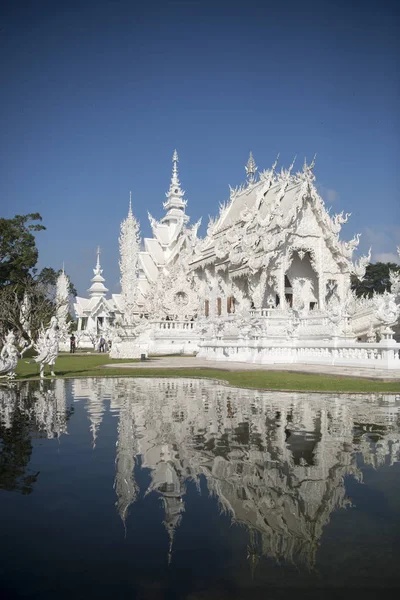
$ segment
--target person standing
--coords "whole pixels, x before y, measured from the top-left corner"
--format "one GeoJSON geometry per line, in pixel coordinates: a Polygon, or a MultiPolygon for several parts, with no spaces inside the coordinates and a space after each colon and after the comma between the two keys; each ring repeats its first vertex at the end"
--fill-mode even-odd
{"type": "Polygon", "coordinates": [[[75,353],[76,345],[76,339],[73,333],[70,338],[70,353],[75,353]]]}

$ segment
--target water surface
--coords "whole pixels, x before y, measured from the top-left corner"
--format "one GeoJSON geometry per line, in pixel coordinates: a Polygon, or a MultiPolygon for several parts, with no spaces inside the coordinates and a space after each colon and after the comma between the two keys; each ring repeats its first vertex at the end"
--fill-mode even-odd
{"type": "Polygon", "coordinates": [[[2,598],[175,598],[196,599],[356,597],[360,590],[373,597],[385,588],[399,589],[400,507],[400,396],[301,394],[232,389],[218,382],[184,379],[175,380],[122,378],[35,382],[0,387],[0,519],[1,523],[0,574],[2,598]]]}

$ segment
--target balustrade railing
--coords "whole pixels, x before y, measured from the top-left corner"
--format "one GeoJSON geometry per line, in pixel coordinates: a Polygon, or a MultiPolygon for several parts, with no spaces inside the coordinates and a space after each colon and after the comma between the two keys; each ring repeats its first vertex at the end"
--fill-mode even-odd
{"type": "Polygon", "coordinates": [[[199,345],[200,349],[198,356],[214,360],[226,360],[264,364],[285,363],[322,364],[348,366],[356,366],[389,369],[400,369],[400,344],[392,340],[384,340],[380,342],[351,342],[343,340],[316,343],[311,341],[305,342],[297,339],[289,341],[276,342],[272,341],[255,339],[229,341],[225,340],[211,339],[213,340],[202,340],[199,345]]]}
{"type": "Polygon", "coordinates": [[[195,321],[182,321],[172,320],[168,321],[166,320],[154,321],[150,321],[155,328],[155,329],[162,330],[188,331],[193,330],[195,326],[195,321]]]}

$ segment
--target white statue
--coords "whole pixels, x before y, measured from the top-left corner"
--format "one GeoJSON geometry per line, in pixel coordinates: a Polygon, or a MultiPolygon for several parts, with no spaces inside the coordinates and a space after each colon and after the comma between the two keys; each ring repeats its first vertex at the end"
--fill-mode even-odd
{"type": "Polygon", "coordinates": [[[395,302],[393,294],[386,291],[381,295],[376,296],[375,302],[376,306],[376,311],[378,319],[382,322],[389,327],[395,324],[399,316],[400,312],[400,308],[395,302]]]}
{"type": "Polygon", "coordinates": [[[15,377],[15,369],[18,363],[19,353],[16,344],[16,338],[14,333],[12,330],[6,335],[5,343],[1,351],[0,356],[0,372],[2,377],[6,376],[9,378],[15,377]]]}
{"type": "Polygon", "coordinates": [[[54,369],[54,365],[58,355],[59,347],[59,339],[57,318],[54,315],[51,319],[49,328],[44,331],[42,331],[35,346],[39,354],[34,358],[33,362],[40,363],[40,377],[44,379],[44,370],[46,365],[49,365],[51,372],[51,376],[55,377],[54,369]]]}

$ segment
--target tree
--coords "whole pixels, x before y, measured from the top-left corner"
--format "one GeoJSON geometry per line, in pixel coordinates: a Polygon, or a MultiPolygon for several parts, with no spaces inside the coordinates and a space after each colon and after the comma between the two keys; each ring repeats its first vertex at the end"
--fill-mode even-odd
{"type": "MultiPolygon", "coordinates": [[[[57,272],[53,268],[45,267],[40,272],[37,277],[37,281],[42,284],[47,285],[56,286],[58,277],[62,271],[60,268],[57,272]]],[[[77,297],[77,291],[73,283],[69,280],[69,292],[72,297],[77,297]]]]}
{"type": "Polygon", "coordinates": [[[400,266],[394,263],[386,263],[378,262],[373,264],[371,263],[367,266],[364,278],[362,281],[354,276],[352,278],[352,282],[351,286],[358,297],[364,296],[371,297],[373,296],[374,292],[381,294],[386,290],[391,291],[390,271],[400,272],[400,266]]]}
{"type": "Polygon", "coordinates": [[[36,265],[38,258],[38,252],[33,232],[44,230],[46,228],[39,223],[34,222],[43,220],[39,213],[31,213],[26,215],[17,215],[11,219],[0,218],[0,286],[9,285],[27,277],[30,272],[36,265]]]}
{"type": "MultiPolygon", "coordinates": [[[[47,323],[56,311],[56,303],[55,299],[57,279],[61,272],[47,267],[37,273],[36,265],[38,258],[38,253],[35,241],[34,232],[45,230],[44,226],[36,222],[43,220],[38,212],[25,215],[17,215],[12,219],[0,219],[0,338],[2,338],[10,328],[19,334],[20,342],[27,349],[28,345],[32,345],[42,324],[47,323]]],[[[69,287],[70,295],[76,296],[77,292],[71,281],[69,287]]],[[[69,314],[67,320],[72,319],[69,314]]]]}

